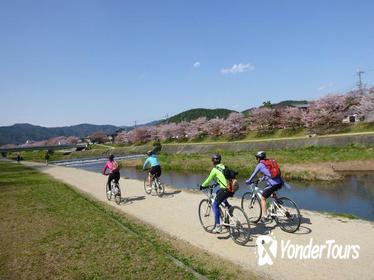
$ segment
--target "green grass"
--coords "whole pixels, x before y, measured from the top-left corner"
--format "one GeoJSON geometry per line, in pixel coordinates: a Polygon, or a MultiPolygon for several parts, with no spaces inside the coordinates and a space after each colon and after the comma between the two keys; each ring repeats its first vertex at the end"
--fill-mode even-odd
{"type": "MultiPolygon", "coordinates": [[[[374,146],[366,147],[351,145],[352,146],[338,147],[312,147],[296,149],[287,149],[273,150],[268,153],[268,157],[277,159],[279,163],[297,164],[326,162],[327,161],[342,161],[359,160],[374,159],[374,146]]],[[[211,162],[210,158],[211,154],[197,154],[161,154],[159,157],[162,162],[162,166],[167,169],[179,170],[207,171],[211,169],[211,162]]],[[[222,154],[223,160],[226,164],[244,173],[246,173],[253,169],[257,163],[254,157],[255,151],[241,152],[226,152],[218,150],[216,151],[222,154]]]]}
{"type": "MultiPolygon", "coordinates": [[[[374,145],[367,147],[356,145],[350,145],[342,147],[312,147],[296,149],[285,149],[273,150],[268,152],[268,157],[276,159],[282,168],[282,164],[297,165],[303,165],[304,170],[297,172],[287,171],[283,173],[286,179],[319,180],[325,180],[317,177],[308,171],[308,164],[318,165],[318,163],[374,159],[374,145]]],[[[159,158],[163,169],[168,170],[182,171],[209,172],[212,167],[211,158],[211,153],[207,154],[200,153],[184,154],[170,154],[160,153],[159,158]]],[[[222,154],[223,163],[235,170],[239,172],[240,176],[248,176],[254,169],[257,163],[254,156],[256,151],[236,152],[227,152],[220,150],[215,151],[222,154]]],[[[142,168],[142,161],[138,159],[137,167],[142,168]]],[[[126,162],[123,164],[126,166],[126,162]]]]}
{"type": "Polygon", "coordinates": [[[0,162],[0,279],[46,279],[50,278],[61,279],[193,279],[192,275],[176,265],[165,256],[165,252],[171,254],[211,279],[238,279],[255,278],[252,274],[224,261],[216,259],[186,245],[174,243],[152,228],[111,210],[111,208],[90,199],[77,192],[69,186],[36,171],[16,164],[0,162]]]}

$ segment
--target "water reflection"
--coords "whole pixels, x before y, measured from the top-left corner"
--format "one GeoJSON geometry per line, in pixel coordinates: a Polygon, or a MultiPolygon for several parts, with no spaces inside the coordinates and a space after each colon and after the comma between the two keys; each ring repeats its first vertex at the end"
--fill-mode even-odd
{"type": "MultiPolygon", "coordinates": [[[[369,220],[374,220],[374,173],[356,173],[352,175],[346,175],[344,180],[335,183],[313,182],[288,182],[292,187],[291,189],[283,188],[278,194],[287,196],[296,201],[300,208],[305,209],[319,211],[328,211],[342,213],[350,213],[369,220]]],[[[208,174],[181,172],[173,172],[163,171],[162,180],[165,184],[180,188],[194,188],[206,178],[208,174]]],[[[121,171],[121,175],[134,179],[143,180],[147,174],[134,168],[128,168],[121,171]]],[[[92,164],[79,167],[80,168],[92,171],[100,172],[104,164],[92,164]]],[[[244,184],[244,180],[240,180],[241,189],[236,194],[239,198],[247,189],[244,184]]]]}

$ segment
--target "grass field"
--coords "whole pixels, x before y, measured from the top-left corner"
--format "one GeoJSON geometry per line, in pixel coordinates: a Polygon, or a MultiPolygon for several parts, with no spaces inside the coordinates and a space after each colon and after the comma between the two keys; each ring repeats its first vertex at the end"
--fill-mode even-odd
{"type": "Polygon", "coordinates": [[[236,266],[211,256],[179,241],[173,241],[152,228],[116,212],[104,205],[84,196],[68,186],[34,170],[12,163],[0,162],[0,279],[163,279],[194,279],[193,275],[176,265],[166,254],[173,256],[209,279],[255,279],[250,272],[242,270],[236,266]]]}
{"type": "MultiPolygon", "coordinates": [[[[313,147],[298,149],[284,149],[268,151],[268,157],[276,159],[281,166],[285,179],[320,180],[330,180],[330,177],[324,177],[323,169],[319,174],[315,172],[311,172],[309,168],[313,166],[313,170],[319,163],[361,160],[370,160],[374,159],[374,146],[365,147],[357,145],[352,145],[343,147],[313,147]],[[287,165],[287,168],[282,168],[282,165],[287,165]],[[296,172],[294,166],[298,167],[296,172]]],[[[192,154],[169,154],[161,153],[159,159],[163,169],[168,170],[185,171],[208,172],[212,169],[211,154],[194,153],[192,154]]],[[[224,164],[239,172],[240,176],[248,176],[254,169],[257,163],[254,156],[256,151],[238,152],[228,152],[217,150],[222,156],[224,164]]],[[[124,162],[124,167],[128,164],[141,168],[143,163],[141,159],[134,162],[124,162]]],[[[325,167],[321,163],[321,168],[325,167]]]]}

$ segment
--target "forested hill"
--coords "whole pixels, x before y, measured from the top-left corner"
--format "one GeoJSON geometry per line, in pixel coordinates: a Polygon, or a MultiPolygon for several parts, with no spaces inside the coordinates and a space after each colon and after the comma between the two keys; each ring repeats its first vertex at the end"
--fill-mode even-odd
{"type": "Polygon", "coordinates": [[[167,119],[166,122],[173,122],[178,123],[182,121],[186,121],[189,122],[189,121],[197,119],[201,117],[205,117],[208,119],[217,118],[215,117],[222,118],[227,118],[227,117],[230,113],[234,112],[236,112],[232,110],[219,108],[220,109],[211,109],[198,108],[194,109],[188,110],[173,116],[167,119]]]}
{"type": "Polygon", "coordinates": [[[109,134],[113,133],[120,128],[115,126],[109,125],[103,125],[81,124],[72,126],[58,127],[46,128],[48,127],[37,126],[25,123],[26,124],[17,124],[10,126],[6,126],[0,127],[0,146],[6,144],[12,143],[13,144],[20,144],[24,143],[28,140],[38,141],[47,139],[58,136],[71,136],[84,137],[92,134],[99,131],[109,134]]]}

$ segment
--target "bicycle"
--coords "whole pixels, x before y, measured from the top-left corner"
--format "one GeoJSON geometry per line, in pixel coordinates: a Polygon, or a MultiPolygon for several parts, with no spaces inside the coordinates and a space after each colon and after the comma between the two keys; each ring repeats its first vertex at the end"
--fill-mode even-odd
{"type": "MultiPolygon", "coordinates": [[[[225,226],[229,231],[231,237],[235,243],[240,245],[244,245],[251,239],[250,234],[250,223],[248,218],[244,211],[240,207],[236,206],[231,206],[229,210],[226,206],[221,205],[219,206],[220,212],[220,216],[222,220],[221,226],[225,226]]],[[[208,196],[199,203],[198,212],[200,222],[203,228],[206,232],[211,233],[215,225],[214,221],[213,204],[215,199],[215,195],[213,189],[219,185],[218,183],[206,187],[207,191],[204,193],[208,196]]]]}
{"type": "Polygon", "coordinates": [[[164,184],[162,183],[161,182],[159,177],[153,174],[151,174],[152,186],[149,186],[149,180],[148,175],[145,177],[144,182],[144,189],[146,194],[150,195],[153,192],[151,191],[155,191],[157,196],[160,197],[164,194],[165,188],[164,184]]]}
{"type": "MultiPolygon", "coordinates": [[[[294,201],[287,197],[283,197],[277,198],[275,191],[271,197],[272,201],[268,210],[269,215],[283,231],[290,233],[294,233],[299,229],[301,222],[301,215],[299,209],[294,201]]],[[[244,211],[248,213],[254,213],[249,215],[249,220],[253,223],[257,223],[261,219],[262,213],[261,202],[262,191],[259,189],[258,184],[261,180],[257,180],[250,185],[250,191],[243,194],[241,201],[241,206],[244,211]]]]}
{"type": "MultiPolygon", "coordinates": [[[[120,187],[119,182],[116,182],[113,178],[110,182],[110,189],[108,184],[106,184],[106,196],[109,201],[111,200],[112,196],[114,196],[115,203],[119,205],[121,203],[122,199],[121,195],[121,191],[120,187]]],[[[107,176],[110,174],[106,174],[107,176]]]]}

